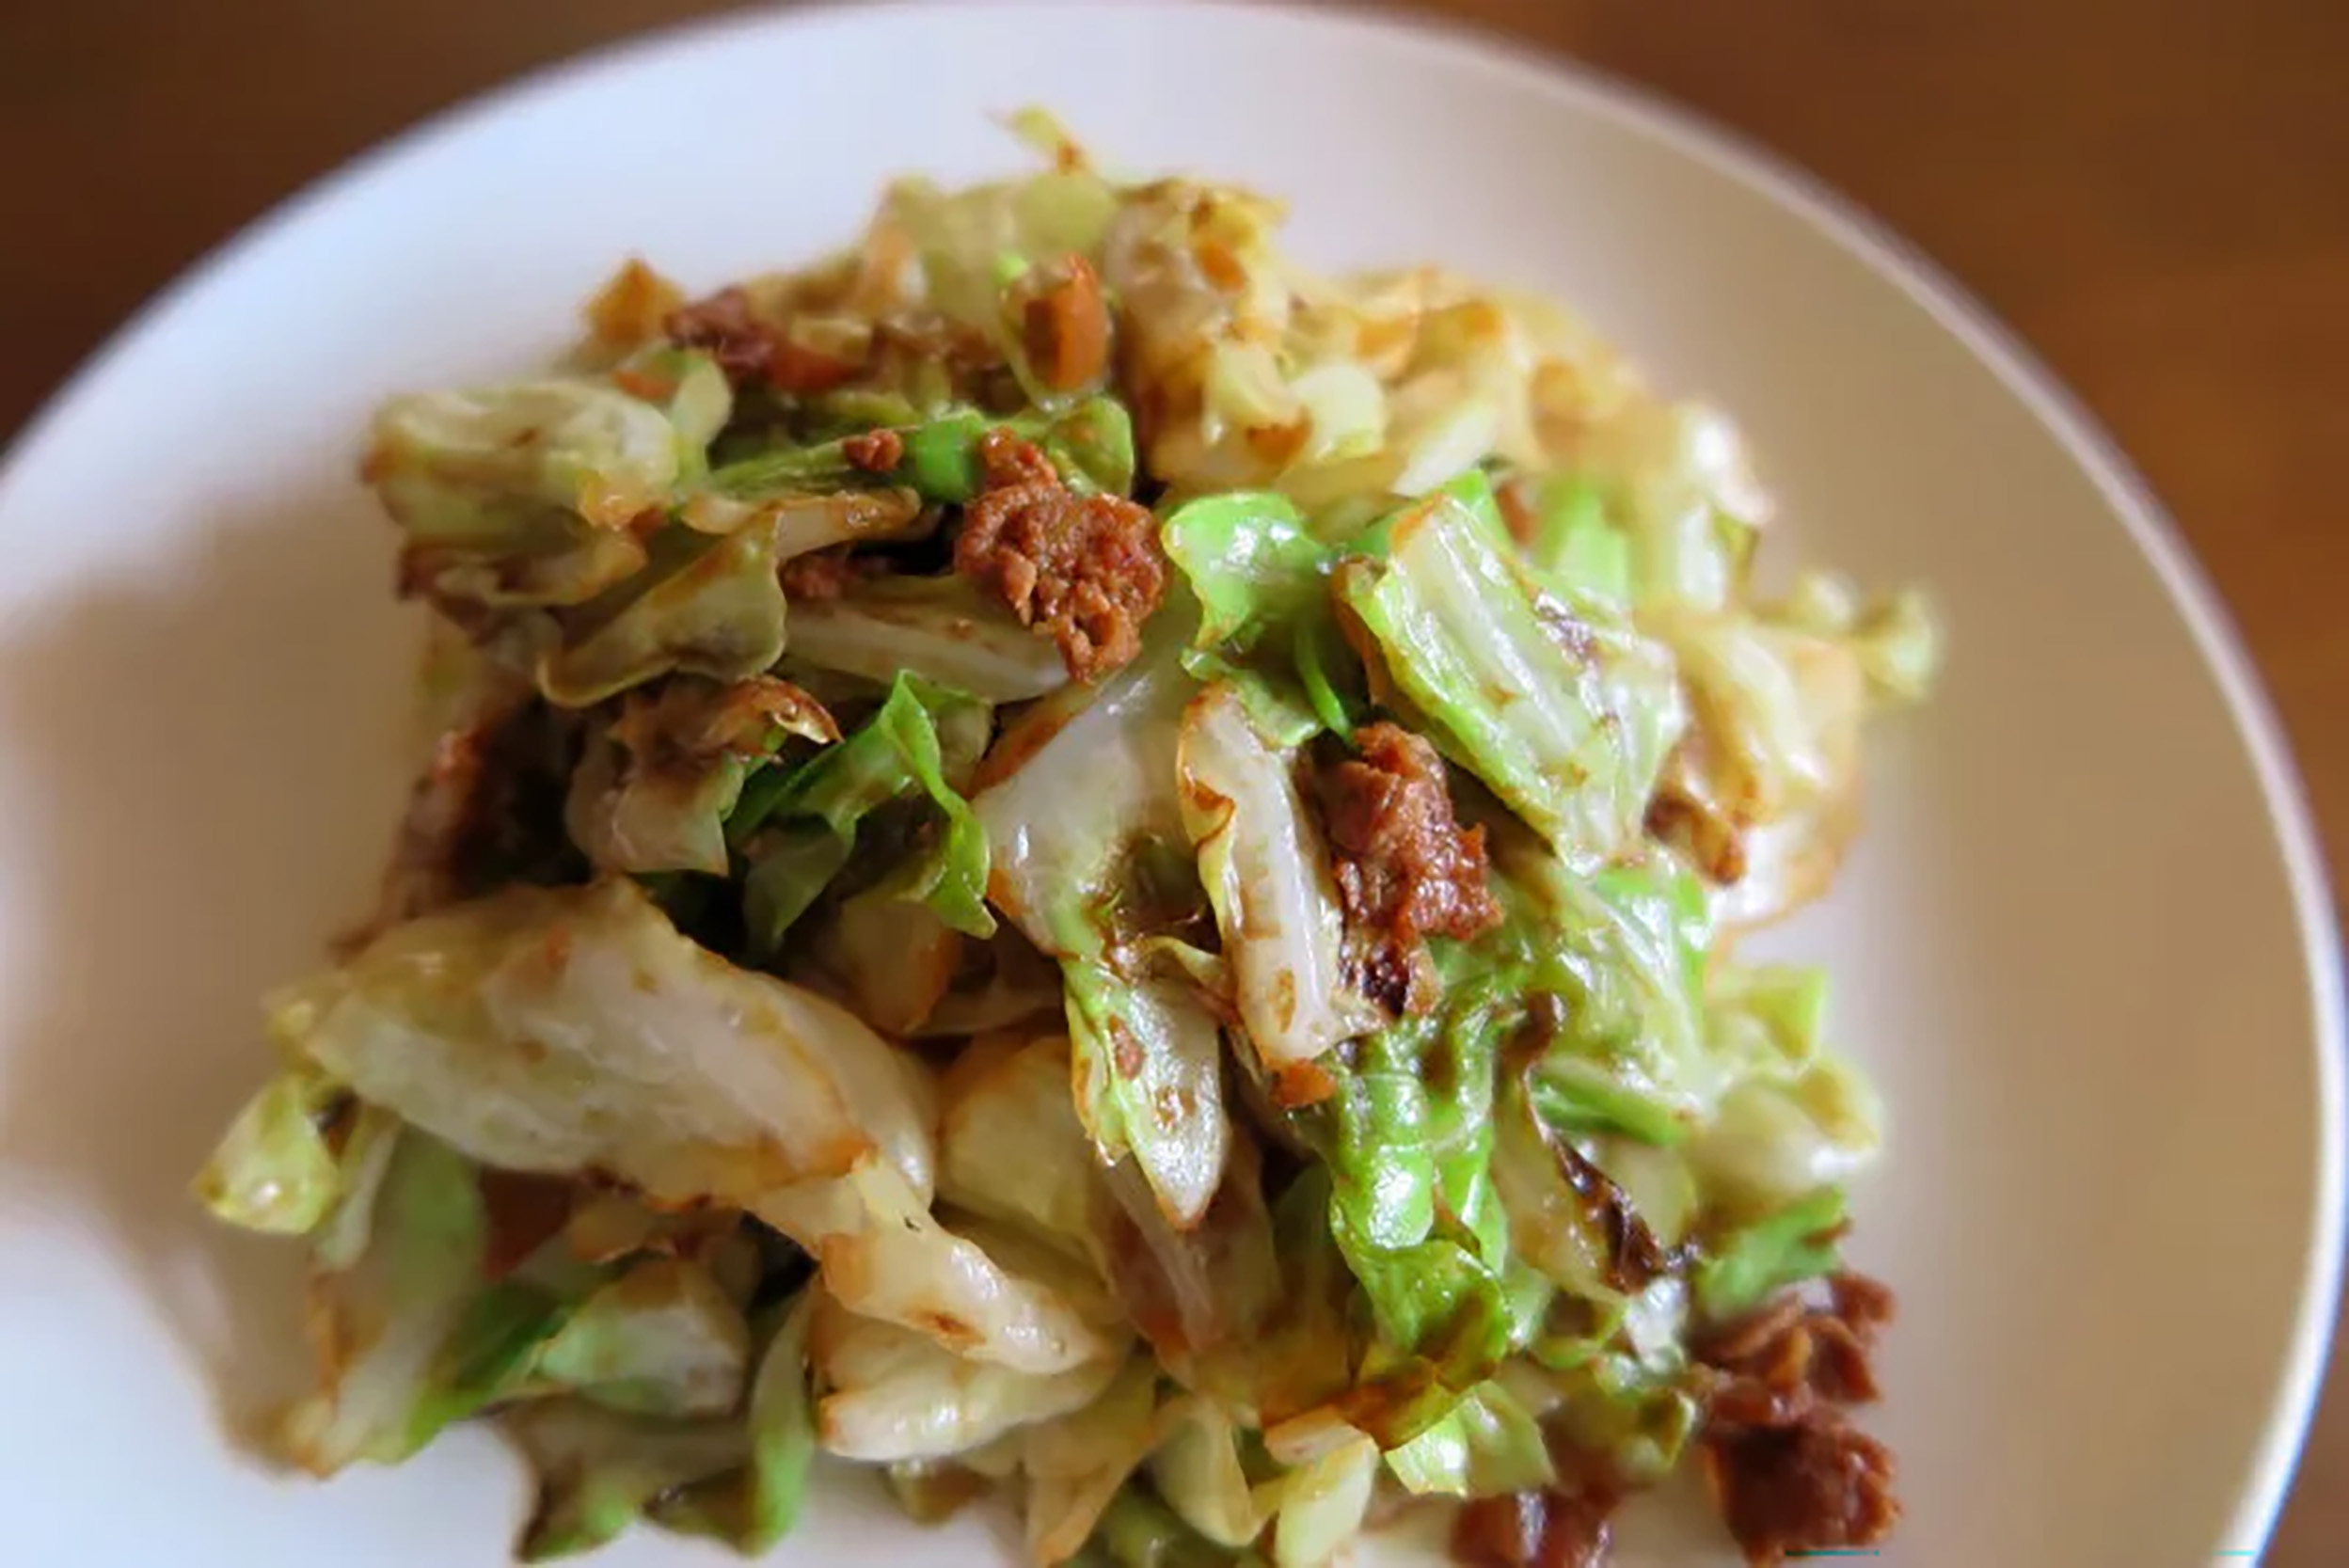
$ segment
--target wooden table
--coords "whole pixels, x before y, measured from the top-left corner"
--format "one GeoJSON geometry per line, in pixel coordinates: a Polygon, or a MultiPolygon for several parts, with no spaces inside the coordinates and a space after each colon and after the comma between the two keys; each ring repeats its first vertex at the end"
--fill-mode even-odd
{"type": "MultiPolygon", "coordinates": [[[[2349,726],[2335,721],[2349,681],[2349,3],[2323,0],[1447,0],[1434,8],[1561,50],[1664,90],[1809,166],[1935,256],[2037,347],[2101,415],[2169,505],[2232,609],[2289,726],[2320,818],[2332,832],[2337,883],[2349,861],[2349,726]]],[[[24,0],[0,13],[0,436],[7,435],[124,315],[188,261],[295,187],[412,120],[542,61],[716,6],[706,0],[245,0],[158,7],[150,0],[24,0]]],[[[2349,1564],[2349,1373],[2339,1365],[2269,1560],[2277,1568],[2349,1564]]]]}

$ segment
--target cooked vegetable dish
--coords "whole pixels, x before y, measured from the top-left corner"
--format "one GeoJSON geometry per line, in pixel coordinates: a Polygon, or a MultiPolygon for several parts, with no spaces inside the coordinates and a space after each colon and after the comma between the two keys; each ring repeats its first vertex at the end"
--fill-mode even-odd
{"type": "Polygon", "coordinates": [[[499,1422],[540,1477],[524,1559],[584,1551],[640,1523],[766,1550],[791,1530],[819,1453],[873,1465],[918,1520],[1001,1493],[1038,1563],[1322,1565],[1397,1514],[1442,1508],[1464,1562],[1597,1563],[1617,1501],[1693,1463],[1749,1560],[1876,1544],[1896,1521],[1891,1456],[1854,1423],[1891,1294],[1841,1264],[1849,1183],[1879,1152],[1878,1101],[1823,1038],[1823,975],[1749,958],[1740,939],[1825,890],[1856,827],[1863,721],[1925,694],[1937,641],[1925,601],[1806,570],[1766,595],[1753,571],[1771,508],[1722,416],[1661,397],[1571,315],[1434,268],[1324,277],[1278,249],[1279,206],[1231,186],[1113,176],[1037,112],[1014,118],[1042,172],[960,192],[900,180],[852,249],[697,298],[633,261],[589,304],[586,341],[535,379],[394,398],[374,420],[361,470],[399,531],[398,592],[429,608],[431,745],[374,913],[326,971],[266,1000],[277,1066],[197,1183],[227,1223],[308,1242],[318,1385],[278,1429],[285,1452],[316,1474],[407,1458],[454,1421],[499,1422]]]}

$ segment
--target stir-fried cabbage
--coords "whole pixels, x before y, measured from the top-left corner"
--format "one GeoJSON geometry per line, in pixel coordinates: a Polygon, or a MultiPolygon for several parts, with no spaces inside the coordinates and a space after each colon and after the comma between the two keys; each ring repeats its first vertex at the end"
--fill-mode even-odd
{"type": "Polygon", "coordinates": [[[953,1064],[942,1085],[938,1181],[942,1198],[976,1214],[1027,1228],[1040,1240],[1096,1264],[1106,1261],[1104,1240],[1114,1200],[1093,1163],[1071,1099],[1071,1052],[1065,1037],[1045,1035],[1027,1039],[999,1036],[976,1042],[953,1064]]]}
{"type": "Polygon", "coordinates": [[[1342,915],[1328,856],[1298,788],[1295,752],[1268,745],[1234,688],[1218,682],[1195,700],[1182,721],[1178,759],[1182,810],[1226,947],[1241,1023],[1286,1099],[1296,1103],[1318,1097],[1327,1079],[1309,1068],[1314,1059],[1376,1021],[1371,1006],[1349,989],[1345,973],[1342,915]]]}
{"type": "Polygon", "coordinates": [[[797,1182],[845,1176],[864,1155],[880,1154],[921,1192],[929,1186],[930,1144],[918,1070],[845,1010],[785,983],[735,968],[678,935],[632,882],[617,879],[577,890],[519,889],[410,923],[377,939],[338,972],[280,993],[273,1007],[273,1032],[358,1095],[484,1163],[509,1170],[611,1174],[666,1203],[718,1201],[747,1209],[797,1182]]]}
{"type": "Polygon", "coordinates": [[[817,1406],[819,1439],[828,1450],[848,1458],[877,1462],[944,1457],[981,1446],[1023,1425],[1061,1416],[1088,1402],[1103,1391],[1119,1370],[1116,1357],[1105,1356],[1052,1373],[1026,1372],[961,1356],[923,1335],[838,1309],[817,1314],[812,1354],[826,1391],[817,1406]]]}
{"type": "Polygon", "coordinates": [[[1152,907],[1187,892],[1150,884],[1153,874],[1165,881],[1167,850],[1185,843],[1178,782],[1178,734],[1191,689],[1170,649],[1162,646],[1101,686],[1071,717],[1054,716],[1051,736],[979,796],[974,806],[993,847],[989,897],[1064,967],[1079,1117],[1104,1157],[1135,1157],[1170,1218],[1181,1226],[1197,1222],[1221,1180],[1230,1131],[1220,1094],[1220,1022],[1190,974],[1151,944],[1147,922],[1167,912],[1152,907]]]}
{"type": "Polygon", "coordinates": [[[289,1070],[272,1079],[240,1112],[195,1185],[198,1196],[219,1219],[249,1230],[303,1235],[314,1229],[346,1199],[344,1173],[320,1125],[341,1092],[330,1080],[308,1071],[289,1070]]]}
{"type": "Polygon", "coordinates": [[[668,407],[592,377],[550,378],[469,391],[422,393],[393,400],[377,415],[363,472],[406,536],[401,581],[440,604],[496,608],[581,604],[643,566],[646,555],[632,527],[640,516],[670,504],[726,416],[730,399],[722,377],[706,357],[679,356],[668,407]]]}
{"type": "Polygon", "coordinates": [[[1147,1357],[1135,1357],[1093,1402],[1065,1416],[1025,1427],[1018,1434],[1017,1467],[1025,1480],[1024,1505],[1029,1552],[1038,1564],[1055,1564],[1079,1555],[1125,1484],[1165,1437],[1170,1407],[1159,1402],[1157,1370],[1147,1357]]]}
{"type": "Polygon", "coordinates": [[[707,1267],[677,1258],[647,1259],[587,1296],[538,1353],[536,1373],[609,1408],[656,1416],[722,1415],[736,1406],[749,1371],[749,1326],[733,1300],[707,1267]]]}
{"type": "Polygon", "coordinates": [[[881,683],[907,670],[936,685],[960,690],[988,703],[1020,702],[1050,693],[1067,683],[1066,666],[1052,645],[1032,636],[1000,607],[979,597],[967,579],[886,578],[834,600],[819,600],[795,606],[791,626],[792,657],[812,665],[881,683]]]}
{"type": "Polygon", "coordinates": [[[1747,958],[1735,938],[1826,891],[1857,826],[1870,721],[1928,696],[1943,653],[1930,602],[1805,568],[1768,599],[1754,585],[1774,505],[1723,413],[1659,396],[1586,325],[1546,302],[1429,267],[1327,277],[1285,253],[1278,201],[1195,178],[1127,179],[1036,110],[1011,121],[1044,169],[960,190],[899,180],[852,247],[697,298],[634,259],[589,307],[593,338],[564,372],[393,399],[373,421],[361,471],[401,535],[398,590],[429,610],[432,763],[411,799],[378,911],[328,969],[266,999],[274,1067],[193,1185],[218,1220],[305,1244],[318,1382],[278,1432],[286,1456],[315,1473],[405,1459],[454,1421],[494,1416],[536,1474],[522,1559],[581,1553],[641,1525],[766,1552],[803,1512],[817,1452],[877,1466],[909,1514],[930,1521],[992,1492],[1019,1505],[1030,1559],[1096,1568],[1325,1568],[1396,1507],[1464,1508],[1461,1540],[1596,1562],[1573,1533],[1703,1445],[1718,1477],[1754,1452],[1753,1423],[1834,1449],[1841,1481],[1742,1541],[1750,1555],[1871,1547],[1893,1514],[1884,1459],[1849,1422],[1883,1304],[1844,1270],[1855,1184],[1883,1151],[1885,1114],[1859,1066],[1832,1049],[1823,974],[1747,958]]]}
{"type": "Polygon", "coordinates": [[[1358,558],[1341,568],[1337,592],[1374,642],[1389,680],[1422,714],[1441,745],[1581,870],[1620,859],[1639,838],[1656,777],[1682,728],[1681,702],[1668,660],[1614,618],[1613,606],[1532,574],[1513,553],[1486,492],[1472,483],[1437,493],[1388,523],[1384,559],[1358,558]]]}
{"type": "Polygon", "coordinates": [[[563,826],[573,841],[599,868],[643,873],[692,871],[722,876],[728,866],[725,825],[753,769],[776,752],[790,736],[826,744],[841,738],[835,723],[819,703],[787,682],[763,675],[723,687],[694,681],[672,682],[654,700],[629,699],[621,716],[601,729],[573,775],[563,826]]]}
{"type": "Polygon", "coordinates": [[[1283,742],[1306,739],[1320,726],[1343,734],[1353,727],[1355,708],[1342,689],[1351,665],[1326,580],[1345,552],[1319,539],[1293,502],[1275,492],[1244,492],[1203,497],[1173,510],[1163,526],[1165,546],[1203,608],[1195,645],[1184,655],[1185,667],[1202,680],[1221,677],[1234,684],[1259,727],[1283,742]]]}
{"type": "Polygon", "coordinates": [[[942,828],[932,854],[901,866],[903,898],[925,904],[953,928],[974,936],[991,935],[994,925],[982,901],[989,859],[987,837],[961,793],[946,778],[943,732],[976,706],[969,699],[900,675],[885,703],[857,733],[790,771],[768,769],[730,812],[725,828],[749,861],[743,894],[751,944],[763,955],[780,949],[786,932],[854,855],[865,818],[892,801],[924,796],[939,814],[942,828]]]}

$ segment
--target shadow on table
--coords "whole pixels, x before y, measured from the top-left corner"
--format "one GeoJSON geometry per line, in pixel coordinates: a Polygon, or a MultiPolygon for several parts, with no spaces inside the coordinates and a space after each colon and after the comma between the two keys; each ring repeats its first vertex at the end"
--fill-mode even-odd
{"type": "Polygon", "coordinates": [[[10,869],[31,892],[23,906],[40,924],[8,1002],[8,1089],[0,1130],[0,1193],[61,1250],[97,1238],[219,1390],[224,1415],[240,1425],[305,1380],[299,1248],[234,1234],[212,1222],[189,1196],[188,1183],[240,1101],[273,1068],[258,1030],[260,990],[319,963],[322,938],[363,910],[399,797],[397,703],[413,629],[384,593],[388,534],[356,494],[325,493],[223,516],[179,558],[59,605],[15,629],[0,646],[0,723],[11,744],[13,838],[34,860],[10,869]]]}

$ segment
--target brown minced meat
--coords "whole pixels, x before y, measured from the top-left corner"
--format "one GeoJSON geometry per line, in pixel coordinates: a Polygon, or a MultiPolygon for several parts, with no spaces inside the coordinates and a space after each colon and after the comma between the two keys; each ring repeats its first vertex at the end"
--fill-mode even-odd
{"type": "Polygon", "coordinates": [[[1602,1492],[1573,1493],[1554,1491],[1515,1493],[1464,1503],[1454,1521],[1450,1543],[1452,1559],[1463,1568],[1605,1568],[1611,1560],[1612,1495],[1602,1492]]]}
{"type": "Polygon", "coordinates": [[[664,324],[669,338],[679,346],[707,352],[735,387],[763,381],[788,394],[828,391],[854,378],[862,367],[795,341],[780,325],[759,315],[747,293],[736,285],[672,311],[664,324]]]}
{"type": "Polygon", "coordinates": [[[841,442],[843,454],[850,464],[863,470],[874,473],[887,473],[894,469],[902,459],[904,449],[902,437],[897,430],[882,427],[847,437],[841,442]]]}
{"type": "Polygon", "coordinates": [[[1888,1287],[1849,1273],[1833,1278],[1824,1307],[1792,1292],[1699,1341],[1695,1354],[1709,1370],[1703,1449],[1707,1476],[1724,1522],[1753,1565],[1776,1564],[1801,1553],[1872,1547],[1884,1540],[1899,1518],[1892,1454],[1849,1421],[1848,1406],[1874,1402],[1880,1394],[1870,1361],[1879,1329],[1892,1319],[1895,1300],[1888,1287]]]}
{"type": "Polygon", "coordinates": [[[1165,596],[1167,566],[1159,546],[1155,519],[1148,508],[1117,495],[1081,496],[1070,490],[1040,449],[999,428],[980,442],[985,483],[967,507],[955,550],[955,567],[1000,596],[1023,624],[1053,637],[1072,677],[1088,683],[1127,663],[1139,651],[1139,627],[1165,596]]]}
{"type": "Polygon", "coordinates": [[[887,560],[852,554],[847,546],[838,546],[791,558],[780,569],[780,579],[787,597],[793,601],[811,602],[837,600],[861,581],[887,575],[890,569],[887,560]]]}
{"type": "Polygon", "coordinates": [[[1396,1012],[1423,1012],[1434,1005],[1438,984],[1423,941],[1432,935],[1468,940],[1500,924],[1502,912],[1489,891],[1484,829],[1461,829],[1454,815],[1442,761],[1430,742],[1390,722],[1365,727],[1354,736],[1358,755],[1318,773],[1317,792],[1336,860],[1337,879],[1364,991],[1396,1012]]]}

